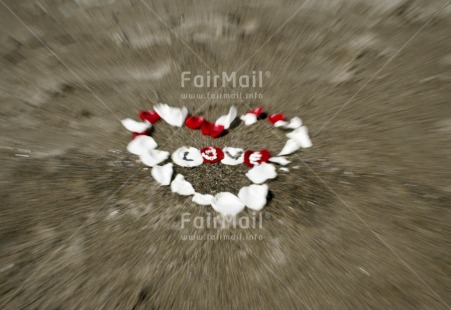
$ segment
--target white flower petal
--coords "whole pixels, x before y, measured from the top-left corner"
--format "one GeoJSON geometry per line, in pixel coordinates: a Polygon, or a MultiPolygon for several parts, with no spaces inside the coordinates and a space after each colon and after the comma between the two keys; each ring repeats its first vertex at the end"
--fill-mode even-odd
{"type": "Polygon", "coordinates": [[[246,173],[246,175],[253,183],[257,184],[261,184],[268,180],[269,179],[273,179],[277,177],[277,175],[276,170],[274,165],[263,162],[259,165],[255,166],[246,173]]]}
{"type": "Polygon", "coordinates": [[[151,125],[149,122],[138,122],[132,119],[128,118],[121,121],[122,125],[128,130],[132,132],[141,133],[145,131],[152,126],[151,125]]]}
{"type": "Polygon", "coordinates": [[[298,117],[293,117],[290,121],[288,125],[287,126],[288,129],[294,129],[298,128],[302,126],[302,120],[298,117]]]}
{"type": "Polygon", "coordinates": [[[280,170],[278,171],[287,172],[287,174],[290,170],[289,169],[285,167],[282,167],[278,169],[280,170]]]}
{"type": "Polygon", "coordinates": [[[288,160],[284,157],[272,157],[268,160],[271,162],[273,162],[284,166],[292,162],[288,160]]]}
{"type": "Polygon", "coordinates": [[[229,192],[222,192],[217,194],[216,194],[214,198],[211,203],[213,209],[223,215],[230,216],[234,216],[242,211],[245,207],[244,203],[236,196],[229,192]]]}
{"type": "Polygon", "coordinates": [[[152,137],[144,135],[140,135],[133,139],[127,146],[127,150],[131,153],[136,155],[140,155],[150,150],[154,149],[158,146],[154,139],[152,137]]]}
{"type": "Polygon", "coordinates": [[[275,128],[276,127],[284,127],[288,125],[289,123],[289,122],[282,120],[280,120],[274,123],[275,128]]]}
{"type": "Polygon", "coordinates": [[[184,121],[188,113],[188,111],[186,107],[180,108],[175,107],[171,107],[166,104],[159,104],[155,106],[154,105],[154,109],[162,119],[163,119],[169,124],[173,126],[182,127],[184,123],[184,121]]]}
{"type": "Polygon", "coordinates": [[[140,159],[142,163],[148,166],[153,167],[166,160],[169,156],[169,152],[165,151],[155,150],[150,150],[140,155],[140,159]]]}
{"type": "Polygon", "coordinates": [[[188,111],[187,107],[183,107],[181,111],[182,117],[183,118],[182,123],[183,124],[185,120],[188,115],[188,111]]]}
{"type": "Polygon", "coordinates": [[[252,113],[248,113],[244,115],[239,118],[243,121],[244,121],[245,125],[249,126],[257,122],[257,118],[256,114],[252,113]]]}
{"type": "Polygon", "coordinates": [[[278,121],[273,125],[276,127],[280,127],[284,129],[294,129],[298,128],[302,126],[302,120],[298,117],[294,117],[289,121],[290,122],[281,120],[282,121],[278,121]]]}
{"type": "Polygon", "coordinates": [[[159,184],[164,185],[169,185],[171,182],[171,180],[173,172],[173,166],[172,162],[162,166],[158,166],[158,165],[154,166],[151,171],[151,174],[153,177],[159,184]]]}
{"type": "Polygon", "coordinates": [[[224,126],[224,129],[228,129],[229,128],[231,123],[235,120],[237,114],[237,110],[235,106],[232,106],[229,111],[227,115],[224,115],[218,118],[218,119],[215,123],[215,124],[224,126]]]}
{"type": "Polygon", "coordinates": [[[229,147],[225,147],[223,150],[224,154],[224,159],[221,160],[221,163],[228,165],[235,165],[242,164],[244,161],[244,150],[240,148],[229,147]]]}
{"type": "Polygon", "coordinates": [[[203,163],[203,159],[200,151],[197,149],[193,147],[181,147],[174,152],[171,157],[175,164],[185,167],[193,167],[201,165],[203,163]]]}
{"type": "Polygon", "coordinates": [[[293,139],[289,139],[286,143],[284,147],[278,155],[278,156],[282,156],[291,154],[298,150],[300,147],[300,145],[293,139]]]}
{"type": "Polygon", "coordinates": [[[289,133],[286,136],[291,139],[292,139],[297,142],[298,145],[303,148],[307,148],[312,146],[312,143],[309,137],[307,128],[306,126],[302,126],[289,133]]]}
{"type": "Polygon", "coordinates": [[[249,208],[253,210],[258,211],[262,209],[266,205],[268,192],[268,184],[258,185],[253,184],[249,186],[241,188],[239,192],[238,196],[243,203],[249,208]]]}
{"type": "Polygon", "coordinates": [[[171,191],[180,195],[184,195],[187,196],[192,195],[196,192],[195,191],[193,187],[189,182],[185,180],[184,176],[180,174],[178,174],[175,178],[171,183],[171,191]]]}
{"type": "Polygon", "coordinates": [[[207,194],[205,194],[195,193],[192,199],[193,202],[200,205],[211,205],[212,202],[214,198],[214,196],[207,194]]]}

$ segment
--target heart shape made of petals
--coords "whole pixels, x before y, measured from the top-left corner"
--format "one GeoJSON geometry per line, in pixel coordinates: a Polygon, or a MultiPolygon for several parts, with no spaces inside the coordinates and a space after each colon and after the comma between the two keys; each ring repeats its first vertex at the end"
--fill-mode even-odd
{"type": "MultiPolygon", "coordinates": [[[[234,216],[246,208],[256,211],[261,210],[267,202],[268,186],[265,182],[277,177],[276,167],[272,163],[284,166],[292,162],[284,157],[293,153],[301,148],[307,148],[313,146],[306,128],[299,117],[294,117],[288,121],[283,113],[269,114],[267,120],[277,128],[291,131],[286,135],[288,139],[284,147],[276,157],[272,157],[268,150],[255,151],[232,147],[221,148],[209,146],[199,150],[193,147],[182,147],[173,152],[170,157],[175,164],[185,167],[195,167],[204,163],[208,164],[221,163],[227,165],[237,165],[243,163],[251,168],[245,175],[254,183],[248,186],[242,187],[237,195],[227,192],[221,192],[215,195],[197,193],[191,184],[179,173],[172,181],[174,171],[172,163],[161,164],[169,158],[169,152],[157,150],[157,142],[150,136],[152,125],[162,119],[172,126],[180,127],[184,126],[194,130],[200,129],[202,134],[217,138],[226,133],[237,116],[237,109],[232,106],[229,110],[228,114],[220,116],[215,122],[208,122],[205,117],[188,115],[187,108],[170,107],[166,104],[158,104],[154,106],[154,111],[147,110],[139,112],[139,117],[143,122],[127,119],[122,120],[122,125],[132,132],[132,138],[127,147],[128,151],[138,156],[144,165],[152,167],[151,174],[157,183],[163,185],[170,185],[171,191],[178,194],[192,197],[193,202],[200,205],[210,205],[218,212],[227,216],[234,216]]],[[[250,110],[240,117],[246,126],[252,125],[262,118],[263,106],[250,110]]],[[[280,171],[290,171],[285,167],[280,167],[280,171]]]]}

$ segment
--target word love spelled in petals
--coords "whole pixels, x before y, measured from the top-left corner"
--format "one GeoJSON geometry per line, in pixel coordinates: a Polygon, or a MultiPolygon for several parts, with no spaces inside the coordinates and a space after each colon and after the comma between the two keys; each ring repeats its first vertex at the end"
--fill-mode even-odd
{"type": "Polygon", "coordinates": [[[193,147],[181,147],[174,152],[171,157],[174,163],[180,166],[185,167],[193,167],[201,165],[204,161],[200,151],[197,149],[193,147]]]}
{"type": "Polygon", "coordinates": [[[181,108],[171,107],[166,104],[159,104],[155,106],[154,105],[154,109],[162,119],[163,119],[170,125],[178,127],[182,127],[186,118],[188,114],[188,111],[186,107],[181,108]]]}

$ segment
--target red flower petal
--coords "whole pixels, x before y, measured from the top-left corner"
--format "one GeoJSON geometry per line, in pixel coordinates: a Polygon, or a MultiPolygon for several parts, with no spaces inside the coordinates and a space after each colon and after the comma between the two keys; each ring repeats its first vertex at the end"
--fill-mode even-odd
{"type": "Polygon", "coordinates": [[[222,125],[213,124],[212,128],[211,129],[210,136],[214,138],[215,138],[221,135],[224,131],[224,126],[222,125]]]}
{"type": "Polygon", "coordinates": [[[148,135],[148,131],[145,131],[140,133],[134,132],[132,134],[131,140],[133,140],[137,137],[141,135],[148,135]]]}
{"type": "Polygon", "coordinates": [[[256,115],[258,117],[260,116],[263,111],[263,106],[261,106],[253,110],[248,111],[247,113],[252,113],[256,115]]]}
{"type": "Polygon", "coordinates": [[[249,151],[245,151],[244,156],[244,161],[245,165],[249,167],[253,167],[253,164],[250,163],[250,158],[249,158],[252,153],[254,153],[254,151],[248,150],[249,151]]]}
{"type": "Polygon", "coordinates": [[[224,158],[224,153],[221,148],[214,147],[208,146],[210,147],[203,148],[201,151],[201,153],[205,163],[216,163],[220,161],[224,158]]]}
{"type": "Polygon", "coordinates": [[[275,114],[269,115],[268,120],[273,124],[274,124],[278,121],[283,121],[285,118],[284,114],[280,114],[282,113],[278,114],[275,114]]]}
{"type": "Polygon", "coordinates": [[[212,124],[208,122],[204,122],[201,126],[201,131],[203,135],[210,135],[211,130],[211,126],[212,124]]]}
{"type": "Polygon", "coordinates": [[[256,164],[260,164],[263,162],[268,162],[270,157],[270,154],[268,150],[261,150],[256,152],[252,151],[246,151],[244,155],[244,162],[248,167],[252,167],[256,164]],[[255,156],[252,155],[257,155],[256,158],[250,158],[255,156]]]}
{"type": "Polygon", "coordinates": [[[265,150],[260,150],[259,152],[262,156],[259,162],[260,163],[264,162],[268,162],[270,157],[270,152],[268,150],[264,149],[265,150]]]}
{"type": "Polygon", "coordinates": [[[209,135],[214,138],[218,137],[219,136],[223,133],[224,129],[224,126],[215,124],[215,123],[204,122],[201,126],[201,131],[203,135],[209,135]]]}
{"type": "Polygon", "coordinates": [[[185,124],[188,128],[193,129],[199,129],[201,126],[206,120],[204,117],[194,116],[188,116],[185,121],[185,124]]]}
{"type": "Polygon", "coordinates": [[[149,111],[142,111],[139,113],[139,117],[144,121],[147,121],[151,123],[152,124],[156,123],[159,119],[160,121],[160,117],[157,112],[148,110],[149,111]]]}

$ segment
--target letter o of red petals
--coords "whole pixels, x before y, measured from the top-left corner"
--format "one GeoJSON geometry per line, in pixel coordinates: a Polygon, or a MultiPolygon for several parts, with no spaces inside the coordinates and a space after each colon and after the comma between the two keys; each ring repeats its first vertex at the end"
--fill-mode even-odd
{"type": "Polygon", "coordinates": [[[206,147],[201,150],[201,154],[205,163],[216,163],[224,159],[224,153],[221,148],[214,147],[208,146],[210,147],[206,147]]]}

